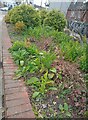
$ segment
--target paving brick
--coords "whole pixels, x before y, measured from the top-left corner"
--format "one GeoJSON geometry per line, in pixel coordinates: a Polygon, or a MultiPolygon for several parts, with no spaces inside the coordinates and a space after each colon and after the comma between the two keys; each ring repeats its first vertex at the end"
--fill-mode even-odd
{"type": "Polygon", "coordinates": [[[15,73],[13,72],[9,73],[4,73],[5,76],[10,76],[14,75],[15,77],[15,73]]]}
{"type": "Polygon", "coordinates": [[[23,98],[14,100],[8,101],[6,101],[6,104],[7,108],[14,107],[25,104],[28,104],[29,103],[29,99],[27,98],[23,98]]]}
{"type": "Polygon", "coordinates": [[[12,84],[19,81],[17,80],[13,80],[13,78],[11,79],[5,79],[5,84],[9,84],[10,83],[12,84]]]}
{"type": "Polygon", "coordinates": [[[6,102],[8,100],[12,100],[22,98],[27,98],[28,96],[27,92],[17,92],[17,93],[6,95],[6,102]]]}
{"type": "Polygon", "coordinates": [[[9,55],[10,56],[3,56],[3,60],[13,58],[13,57],[9,55]]]}
{"type": "Polygon", "coordinates": [[[10,67],[8,68],[13,67],[18,67],[14,64],[3,64],[4,67],[10,67]]]}
{"type": "Polygon", "coordinates": [[[26,112],[25,112],[11,116],[7,117],[10,118],[25,118],[22,120],[29,118],[31,119],[29,120],[36,120],[33,112],[32,111],[28,111],[26,112]]]}
{"type": "Polygon", "coordinates": [[[17,70],[17,66],[13,67],[15,66],[8,66],[10,67],[3,66],[4,71],[8,69],[9,70],[17,70]]]}
{"type": "Polygon", "coordinates": [[[11,71],[10,73],[10,71],[6,72],[4,70],[3,74],[7,76],[13,75],[16,76],[15,73],[15,71],[11,71]]]}
{"type": "Polygon", "coordinates": [[[5,94],[7,95],[16,93],[21,92],[25,92],[26,88],[24,85],[24,87],[22,86],[20,87],[15,88],[5,89],[5,94]]]}
{"type": "Polygon", "coordinates": [[[13,64],[14,61],[11,59],[4,59],[3,62],[3,64],[13,64]]]}
{"type": "Polygon", "coordinates": [[[14,72],[18,69],[16,68],[11,69],[9,68],[10,69],[6,68],[4,69],[4,73],[8,72],[6,73],[14,72]]]}
{"type": "MultiPolygon", "coordinates": [[[[7,117],[13,115],[20,113],[26,112],[27,111],[31,111],[32,110],[31,105],[30,103],[26,104],[25,104],[13,107],[9,108],[7,108],[7,117]]],[[[25,115],[25,117],[26,117],[26,116],[25,115]]]]}
{"type": "Polygon", "coordinates": [[[13,80],[13,77],[15,76],[8,76],[4,75],[4,80],[13,80]]]}
{"type": "Polygon", "coordinates": [[[13,80],[12,81],[11,83],[7,83],[5,86],[5,89],[14,88],[24,86],[24,85],[23,81],[21,81],[17,80],[19,81],[15,80],[17,81],[13,80]]]}
{"type": "Polygon", "coordinates": [[[34,114],[32,110],[32,109],[28,95],[27,91],[26,93],[26,88],[24,82],[24,80],[23,79],[17,80],[13,80],[14,76],[15,78],[15,73],[14,73],[17,68],[16,63],[15,65],[11,55],[8,50],[11,46],[10,38],[9,38],[6,26],[5,24],[3,27],[4,32],[3,37],[4,35],[3,42],[3,70],[4,72],[3,77],[5,85],[5,101],[6,111],[5,115],[7,115],[4,117],[9,118],[35,118],[34,114]]]}
{"type": "Polygon", "coordinates": [[[15,83],[15,82],[19,82],[20,86],[22,84],[24,84],[24,80],[22,79],[14,79],[13,77],[9,76],[10,77],[5,77],[4,79],[6,84],[15,83]]]}
{"type": "Polygon", "coordinates": [[[9,83],[5,85],[5,89],[11,88],[15,88],[21,86],[19,83],[20,82],[12,82],[14,83],[9,83]]]}
{"type": "Polygon", "coordinates": [[[7,95],[16,93],[21,92],[23,91],[21,91],[22,87],[19,87],[17,88],[5,89],[5,94],[7,95]]]}

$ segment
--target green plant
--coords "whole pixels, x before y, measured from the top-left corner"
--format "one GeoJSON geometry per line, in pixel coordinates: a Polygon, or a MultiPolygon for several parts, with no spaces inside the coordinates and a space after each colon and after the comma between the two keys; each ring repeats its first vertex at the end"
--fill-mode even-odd
{"type": "Polygon", "coordinates": [[[55,53],[52,53],[42,52],[43,54],[41,57],[41,62],[44,66],[44,67],[49,69],[50,68],[52,63],[55,59],[56,57],[55,53]]]}
{"type": "Polygon", "coordinates": [[[25,30],[26,27],[24,23],[22,22],[24,21],[18,21],[17,23],[16,21],[15,28],[16,32],[20,33],[24,30],[25,30]]]}
{"type": "Polygon", "coordinates": [[[15,7],[9,11],[8,12],[5,16],[5,21],[6,23],[10,23],[11,22],[10,19],[12,14],[17,7],[15,7]]]}
{"type": "Polygon", "coordinates": [[[71,61],[77,61],[78,59],[79,58],[80,58],[83,53],[83,49],[78,42],[70,41],[68,43],[66,42],[62,42],[61,45],[61,50],[63,51],[65,58],[71,61]]]}
{"type": "Polygon", "coordinates": [[[33,27],[41,25],[40,24],[40,19],[39,14],[32,6],[26,5],[22,4],[24,5],[17,6],[13,11],[10,18],[11,23],[15,24],[16,23],[19,21],[23,21],[26,26],[29,27],[33,27]]]}
{"type": "Polygon", "coordinates": [[[14,42],[12,46],[9,50],[11,51],[9,52],[18,51],[20,48],[20,50],[25,49],[25,45],[23,41],[18,41],[14,42]]]}
{"type": "Polygon", "coordinates": [[[64,103],[64,105],[60,104],[59,103],[59,108],[60,112],[59,117],[71,117],[71,113],[69,111],[69,107],[67,103],[64,103]]]}
{"type": "Polygon", "coordinates": [[[81,55],[80,62],[80,67],[83,71],[87,71],[88,69],[88,67],[86,55],[85,53],[82,57],[81,55]]]}
{"type": "Polygon", "coordinates": [[[37,91],[33,93],[33,98],[35,98],[39,95],[41,95],[39,94],[43,95],[49,90],[58,90],[56,89],[58,88],[54,87],[53,83],[54,85],[54,81],[48,78],[48,70],[43,76],[42,75],[40,79],[39,79],[35,77],[33,77],[28,80],[27,81],[27,85],[34,85],[32,86],[37,87],[37,91]]]}
{"type": "Polygon", "coordinates": [[[54,29],[59,31],[63,31],[64,28],[66,24],[66,20],[64,16],[60,11],[56,10],[52,10],[48,12],[47,16],[44,21],[44,25],[53,27],[54,29]]]}
{"type": "Polygon", "coordinates": [[[46,18],[48,11],[45,9],[41,9],[39,12],[41,21],[41,25],[43,25],[44,21],[45,17],[46,18]]]}

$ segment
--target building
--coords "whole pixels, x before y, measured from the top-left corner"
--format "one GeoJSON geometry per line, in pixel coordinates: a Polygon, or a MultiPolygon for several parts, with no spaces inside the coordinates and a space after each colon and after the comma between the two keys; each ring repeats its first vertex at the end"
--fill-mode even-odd
{"type": "Polygon", "coordinates": [[[85,2],[79,2],[77,1],[76,3],[72,2],[71,3],[67,11],[66,17],[68,21],[73,20],[74,20],[82,22],[88,22],[88,2],[83,3],[85,2]]]}
{"type": "MultiPolygon", "coordinates": [[[[64,1],[62,0],[63,1],[59,0],[54,1],[56,0],[49,0],[50,6],[49,5],[49,10],[55,9],[59,10],[65,14],[66,15],[67,14],[67,10],[71,2],[70,2],[67,0],[65,3],[65,0],[64,1]]],[[[70,1],[71,1],[72,0],[70,0],[70,1]]]]}
{"type": "Polygon", "coordinates": [[[55,9],[59,10],[65,14],[66,15],[67,10],[71,2],[68,2],[70,0],[67,0],[67,2],[63,2],[65,0],[60,1],[62,0],[29,0],[32,1],[33,6],[34,6],[38,8],[44,8],[50,10],[55,9]]]}

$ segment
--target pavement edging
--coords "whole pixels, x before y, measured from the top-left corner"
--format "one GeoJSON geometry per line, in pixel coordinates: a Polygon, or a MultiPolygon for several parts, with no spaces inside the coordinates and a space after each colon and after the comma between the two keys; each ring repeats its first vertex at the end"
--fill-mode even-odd
{"type": "Polygon", "coordinates": [[[2,23],[1,21],[1,25],[0,29],[1,27],[0,32],[0,118],[1,120],[4,116],[3,115],[4,110],[3,105],[4,92],[4,88],[3,77],[3,65],[2,52],[3,52],[2,49],[2,23]]]}
{"type": "Polygon", "coordinates": [[[32,106],[31,106],[28,94],[26,88],[25,84],[23,79],[17,80],[13,80],[15,69],[16,71],[17,67],[14,62],[11,56],[11,55],[8,50],[11,46],[11,42],[8,34],[7,28],[5,22],[3,25],[4,36],[3,34],[3,77],[5,85],[4,84],[5,88],[4,92],[5,94],[4,100],[5,106],[5,118],[30,118],[35,119],[35,116],[32,110],[32,106]]]}

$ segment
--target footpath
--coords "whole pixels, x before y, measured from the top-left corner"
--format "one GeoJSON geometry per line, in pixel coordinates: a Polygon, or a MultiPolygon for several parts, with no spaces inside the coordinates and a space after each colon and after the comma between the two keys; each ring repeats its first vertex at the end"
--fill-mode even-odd
{"type": "MultiPolygon", "coordinates": [[[[2,53],[3,69],[2,68],[3,74],[2,76],[3,78],[4,95],[4,106],[5,114],[5,118],[32,118],[34,119],[35,117],[33,112],[32,109],[28,95],[25,84],[24,85],[24,81],[23,79],[17,80],[13,80],[13,79],[15,75],[15,73],[14,73],[17,68],[17,67],[14,62],[11,56],[11,55],[8,50],[11,46],[13,44],[11,44],[9,36],[7,30],[6,25],[7,24],[3,23],[2,34],[2,47],[3,45],[2,53]]],[[[0,103],[1,105],[1,100],[0,103]]],[[[0,74],[1,75],[1,72],[0,74]]],[[[0,78],[1,80],[1,77],[0,78]]]]}
{"type": "MultiPolygon", "coordinates": [[[[2,69],[2,19],[3,19],[2,15],[0,16],[0,120],[2,119],[3,116],[3,94],[5,93],[3,92],[3,69],[2,69]]],[[[0,13],[1,14],[1,13],[0,13]]]]}

